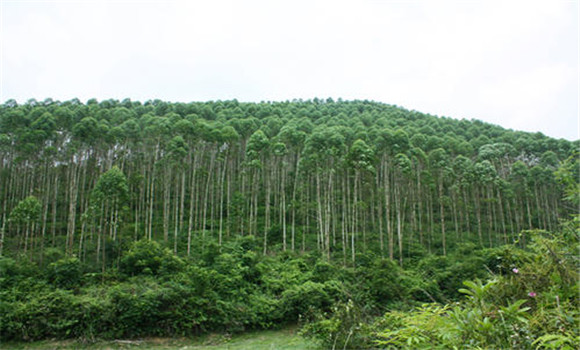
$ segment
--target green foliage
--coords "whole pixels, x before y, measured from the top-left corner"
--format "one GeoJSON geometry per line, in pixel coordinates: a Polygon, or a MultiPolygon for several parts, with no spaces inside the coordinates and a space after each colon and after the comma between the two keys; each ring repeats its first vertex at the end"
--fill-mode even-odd
{"type": "Polygon", "coordinates": [[[184,263],[180,258],[176,256],[167,248],[162,248],[160,244],[154,241],[142,240],[133,243],[125,255],[121,258],[120,271],[133,276],[141,274],[148,275],[165,275],[180,272],[184,267],[184,263]]]}
{"type": "Polygon", "coordinates": [[[39,200],[34,196],[29,196],[24,199],[18,203],[18,204],[11,212],[9,217],[9,221],[17,225],[31,224],[39,219],[41,211],[41,204],[39,200]]]}
{"type": "Polygon", "coordinates": [[[372,163],[374,155],[372,149],[368,146],[364,140],[357,139],[353,144],[349,151],[348,158],[350,165],[354,168],[358,170],[372,171],[373,167],[372,163]]]}
{"type": "Polygon", "coordinates": [[[487,300],[485,300],[486,296],[491,295],[491,291],[497,283],[497,280],[492,280],[484,284],[481,280],[477,279],[474,281],[464,281],[463,283],[468,289],[462,288],[458,291],[465,294],[470,302],[484,311],[484,306],[487,305],[487,300]]]}
{"type": "Polygon", "coordinates": [[[76,287],[78,287],[82,276],[81,265],[79,259],[75,257],[64,258],[49,264],[45,271],[46,271],[48,281],[60,288],[66,289],[76,287]]]}
{"type": "Polygon", "coordinates": [[[513,257],[514,248],[496,249],[493,255],[501,254],[498,271],[504,273],[486,282],[479,279],[464,282],[465,288],[458,289],[467,298],[461,303],[443,305],[435,304],[426,304],[412,312],[391,311],[374,324],[376,331],[376,345],[398,348],[468,348],[557,349],[569,349],[576,348],[580,339],[578,328],[578,290],[577,259],[574,252],[578,244],[578,236],[561,234],[550,236],[543,232],[531,232],[532,243],[522,259],[513,257]],[[516,262],[517,266],[507,271],[516,262]]]}
{"type": "Polygon", "coordinates": [[[369,348],[373,346],[372,339],[372,335],[363,312],[350,298],[348,301],[337,303],[328,314],[319,315],[313,320],[305,325],[301,330],[301,334],[312,339],[316,339],[322,347],[328,349],[358,349],[369,348]]]}
{"type": "Polygon", "coordinates": [[[569,333],[564,335],[560,334],[547,334],[540,337],[536,339],[533,343],[534,346],[536,346],[536,349],[551,349],[568,350],[572,350],[577,349],[578,344],[580,344],[580,336],[569,333]]]}
{"type": "Polygon", "coordinates": [[[326,284],[308,281],[303,284],[294,286],[295,287],[285,290],[282,294],[282,299],[286,314],[295,319],[298,317],[314,310],[328,310],[335,301],[332,294],[336,293],[336,286],[331,284],[326,284]]]}
{"type": "Polygon", "coordinates": [[[360,300],[366,299],[365,302],[378,308],[383,307],[393,302],[403,299],[406,295],[407,291],[402,283],[401,268],[393,261],[385,259],[376,258],[367,266],[362,266],[356,270],[356,284],[360,287],[353,293],[361,293],[360,300]]]}
{"type": "Polygon", "coordinates": [[[527,328],[529,315],[527,307],[521,307],[526,301],[521,299],[512,304],[498,307],[483,301],[495,283],[482,284],[481,281],[475,282],[467,281],[466,285],[470,288],[463,291],[469,295],[470,302],[465,306],[459,304],[451,305],[426,304],[410,312],[393,311],[386,314],[383,318],[376,322],[375,326],[381,329],[376,334],[378,345],[389,347],[411,349],[446,348],[484,348],[488,347],[507,348],[528,348],[530,344],[529,332],[527,328]]]}
{"type": "Polygon", "coordinates": [[[126,177],[120,169],[115,166],[100,176],[92,194],[95,202],[99,204],[108,201],[118,207],[120,206],[122,202],[128,199],[128,186],[126,177]]]}
{"type": "Polygon", "coordinates": [[[513,275],[513,269],[518,269],[525,264],[529,262],[532,257],[530,252],[522,249],[514,245],[506,245],[494,248],[487,249],[482,252],[485,266],[494,274],[506,275],[513,275]]]}
{"type": "MultiPolygon", "coordinates": [[[[465,282],[460,292],[465,295],[463,302],[444,305],[433,303],[415,307],[417,300],[438,297],[438,288],[415,271],[404,271],[393,261],[369,257],[355,270],[348,270],[329,262],[312,257],[287,254],[267,257],[252,252],[260,247],[251,236],[229,243],[207,261],[182,260],[156,242],[144,240],[135,242],[121,259],[119,268],[131,278],[117,278],[109,282],[81,278],[82,264],[77,258],[60,258],[47,265],[44,275],[48,284],[35,277],[33,270],[8,258],[0,258],[0,268],[3,291],[0,295],[0,329],[4,339],[80,338],[89,341],[107,338],[179,335],[192,335],[215,330],[232,332],[273,327],[286,322],[303,321],[303,334],[316,340],[325,348],[371,348],[377,346],[388,348],[572,348],[577,342],[577,278],[574,273],[576,260],[569,247],[573,235],[550,236],[542,232],[534,232],[525,259],[511,259],[519,250],[511,248],[476,251],[476,256],[500,257],[506,264],[491,282],[478,279],[465,282]],[[391,309],[383,317],[375,318],[375,312],[387,303],[391,309]],[[516,270],[507,269],[518,263],[516,270]],[[74,288],[74,294],[64,288],[74,288]]],[[[438,274],[454,266],[448,259],[463,259],[463,254],[474,253],[473,248],[465,247],[457,256],[429,257],[417,265],[420,272],[429,266],[438,274]]]]}
{"type": "Polygon", "coordinates": [[[28,300],[18,301],[11,303],[9,307],[3,301],[0,305],[3,312],[0,318],[0,333],[3,339],[19,339],[28,341],[54,337],[61,338],[65,338],[74,336],[74,329],[78,326],[80,318],[75,303],[75,297],[70,293],[63,290],[58,289],[51,291],[44,291],[29,297],[28,300]]]}
{"type": "Polygon", "coordinates": [[[27,259],[20,259],[18,262],[14,259],[3,256],[0,256],[0,290],[5,290],[23,280],[36,277],[39,273],[38,267],[27,259]]]}
{"type": "Polygon", "coordinates": [[[422,347],[541,348],[575,346],[578,341],[578,168],[577,143],[505,129],[480,122],[440,118],[376,102],[323,99],[254,103],[232,101],[169,103],[159,100],[51,101],[20,104],[10,101],[0,107],[0,157],[4,161],[0,176],[0,332],[2,339],[81,338],[91,342],[100,338],[189,335],[215,331],[232,332],[269,328],[287,323],[304,322],[304,331],[329,347],[422,347]]]}
{"type": "Polygon", "coordinates": [[[435,304],[426,304],[421,307],[411,312],[406,312],[394,311],[387,314],[379,323],[385,329],[376,333],[377,339],[376,344],[386,348],[409,349],[429,349],[446,348],[448,341],[456,336],[455,332],[448,315],[449,307],[435,304]]]}
{"type": "MultiPolygon", "coordinates": [[[[474,278],[485,278],[488,273],[485,257],[487,250],[481,250],[471,249],[471,245],[462,245],[453,253],[447,256],[440,256],[430,255],[418,261],[415,270],[423,279],[437,285],[437,290],[432,290],[430,294],[438,301],[454,300],[460,296],[458,289],[463,286],[463,281],[474,278]]],[[[418,299],[425,301],[429,300],[418,299]]]]}
{"type": "Polygon", "coordinates": [[[580,154],[577,152],[561,163],[560,165],[554,174],[559,183],[564,187],[565,199],[573,204],[578,208],[580,205],[580,154]]]}

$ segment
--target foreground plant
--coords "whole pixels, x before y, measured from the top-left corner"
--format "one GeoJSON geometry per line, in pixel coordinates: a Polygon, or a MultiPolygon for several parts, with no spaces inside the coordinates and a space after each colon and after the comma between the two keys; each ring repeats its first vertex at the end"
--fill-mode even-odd
{"type": "Polygon", "coordinates": [[[423,305],[410,312],[393,311],[388,313],[380,320],[376,322],[375,344],[383,347],[401,349],[458,348],[563,349],[576,349],[580,344],[578,301],[577,257],[572,252],[571,247],[577,247],[577,234],[572,234],[569,230],[578,224],[566,223],[559,234],[553,235],[539,231],[531,233],[532,242],[529,246],[531,255],[529,261],[520,268],[513,268],[508,275],[498,275],[485,283],[478,279],[464,282],[465,288],[458,290],[466,296],[461,303],[442,305],[436,303],[423,305]]]}

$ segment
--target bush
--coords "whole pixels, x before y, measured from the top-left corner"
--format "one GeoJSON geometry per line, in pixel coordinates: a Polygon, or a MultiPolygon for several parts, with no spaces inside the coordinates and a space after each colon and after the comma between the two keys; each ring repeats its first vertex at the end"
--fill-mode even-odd
{"type": "Polygon", "coordinates": [[[305,283],[297,286],[294,286],[286,290],[282,294],[283,304],[285,308],[285,314],[292,318],[296,319],[312,308],[319,309],[326,305],[332,304],[330,298],[324,290],[324,285],[320,283],[309,281],[305,283]]]}
{"type": "Polygon", "coordinates": [[[353,271],[354,277],[352,288],[352,295],[357,304],[366,305],[371,308],[384,310],[389,304],[405,299],[408,293],[402,280],[402,269],[393,261],[386,259],[377,258],[368,262],[367,266],[359,267],[353,271]]]}
{"type": "Polygon", "coordinates": [[[451,254],[447,256],[429,256],[421,260],[418,264],[416,269],[417,273],[423,276],[424,280],[436,283],[441,293],[441,297],[437,301],[457,300],[460,296],[458,289],[462,287],[462,282],[466,280],[477,278],[485,278],[489,272],[486,266],[484,258],[482,258],[479,251],[471,251],[469,247],[463,246],[463,250],[458,251],[456,254],[451,254]]]}
{"type": "Polygon", "coordinates": [[[510,275],[514,268],[519,268],[531,260],[530,253],[518,248],[518,247],[511,245],[506,245],[495,248],[485,249],[482,253],[485,264],[490,270],[492,273],[506,275],[510,275]]]}
{"type": "Polygon", "coordinates": [[[176,256],[167,248],[163,249],[156,241],[142,240],[133,243],[127,253],[121,258],[120,270],[125,273],[132,276],[141,274],[148,275],[167,275],[181,271],[185,265],[182,259],[176,256]]]}
{"type": "Polygon", "coordinates": [[[18,301],[14,302],[9,305],[2,303],[3,314],[0,318],[0,327],[2,338],[7,340],[14,339],[18,339],[29,341],[50,338],[65,338],[74,336],[74,328],[79,324],[79,315],[76,306],[75,298],[70,292],[62,290],[56,290],[51,292],[43,291],[31,296],[27,301],[18,301]]]}
{"type": "Polygon", "coordinates": [[[483,282],[479,279],[464,282],[464,288],[458,290],[466,296],[462,302],[448,305],[427,304],[409,313],[394,311],[388,313],[380,320],[376,340],[376,345],[398,348],[499,348],[528,349],[532,348],[575,349],[580,343],[580,332],[578,326],[578,282],[576,249],[578,245],[578,235],[553,235],[539,231],[527,232],[532,241],[525,252],[513,247],[507,247],[486,251],[486,256],[499,263],[493,267],[498,274],[491,281],[483,282]]]}
{"type": "Polygon", "coordinates": [[[4,289],[8,287],[16,284],[20,281],[26,278],[35,277],[40,273],[38,267],[27,259],[22,259],[18,261],[8,257],[0,256],[0,290],[4,289]]]}
{"type": "Polygon", "coordinates": [[[46,270],[47,280],[57,287],[67,289],[79,286],[82,274],[81,271],[81,264],[78,258],[74,257],[70,258],[64,258],[52,263],[50,263],[46,270]]]}
{"type": "Polygon", "coordinates": [[[331,349],[361,349],[373,347],[373,333],[367,317],[362,310],[349,299],[348,301],[335,304],[332,308],[331,312],[319,314],[302,328],[300,334],[318,341],[322,348],[331,349]]]}

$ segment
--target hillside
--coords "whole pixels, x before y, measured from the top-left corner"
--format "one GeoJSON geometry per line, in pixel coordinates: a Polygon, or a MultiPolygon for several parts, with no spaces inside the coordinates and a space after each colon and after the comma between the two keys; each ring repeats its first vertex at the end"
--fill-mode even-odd
{"type": "Polygon", "coordinates": [[[436,117],[370,101],[337,101],[315,99],[311,101],[240,103],[234,100],[202,103],[133,102],[129,100],[38,102],[32,100],[21,106],[10,100],[0,107],[0,202],[5,254],[41,254],[45,246],[59,246],[87,261],[102,256],[104,265],[116,258],[115,250],[102,254],[107,245],[119,246],[140,238],[160,240],[180,254],[189,254],[207,240],[222,242],[236,236],[253,235],[263,241],[263,252],[285,250],[317,250],[355,264],[356,252],[370,250],[401,261],[416,248],[444,254],[458,242],[473,241],[484,247],[513,242],[522,229],[554,229],[558,219],[568,212],[559,200],[561,194],[552,174],[559,161],[568,158],[579,143],[511,130],[481,122],[436,117]],[[8,223],[9,216],[21,201],[32,194],[39,202],[34,222],[8,223]]]}
{"type": "Polygon", "coordinates": [[[443,348],[464,345],[464,337],[475,347],[531,347],[532,341],[561,341],[572,346],[577,342],[577,277],[571,273],[579,265],[576,256],[578,220],[568,221],[578,210],[578,141],[558,140],[536,133],[509,130],[482,122],[437,117],[371,101],[320,100],[252,103],[228,101],[186,103],[115,101],[29,101],[22,106],[11,100],[0,106],[0,341],[77,338],[82,342],[124,338],[193,336],[209,332],[238,332],[300,324],[303,333],[318,339],[323,346],[395,346],[440,343],[443,348]],[[462,300],[461,293],[468,294],[471,304],[439,305],[462,300]],[[511,319],[496,317],[510,311],[511,319]],[[452,312],[457,318],[440,317],[452,312]],[[417,330],[428,333],[414,337],[417,330]]]}

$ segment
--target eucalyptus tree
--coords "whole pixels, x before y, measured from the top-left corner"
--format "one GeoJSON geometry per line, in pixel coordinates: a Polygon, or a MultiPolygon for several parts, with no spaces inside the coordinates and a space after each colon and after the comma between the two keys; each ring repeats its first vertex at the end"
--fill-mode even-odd
{"type": "Polygon", "coordinates": [[[412,167],[413,167],[412,171],[415,175],[415,199],[413,207],[413,210],[417,209],[414,217],[416,217],[416,224],[414,228],[419,231],[419,240],[420,244],[424,244],[423,208],[423,203],[424,199],[423,197],[424,187],[422,179],[427,163],[427,155],[420,147],[414,147],[410,149],[412,167]]]}
{"type": "Polygon", "coordinates": [[[205,236],[208,229],[208,220],[209,222],[209,231],[211,234],[213,230],[215,207],[215,196],[213,195],[215,191],[215,179],[219,171],[218,157],[219,151],[218,145],[220,144],[222,138],[220,125],[216,125],[216,123],[202,122],[197,125],[203,128],[200,134],[203,146],[202,149],[205,163],[202,169],[202,175],[205,175],[205,182],[202,193],[200,190],[201,199],[203,210],[198,210],[200,215],[199,221],[201,224],[199,228],[202,233],[202,243],[205,244],[205,236]],[[209,157],[209,165],[207,163],[208,159],[209,157]]]}
{"type": "Polygon", "coordinates": [[[336,168],[340,163],[345,152],[346,147],[344,138],[341,127],[321,128],[320,127],[313,130],[312,134],[306,139],[303,154],[303,166],[312,170],[314,174],[317,221],[317,239],[318,247],[325,253],[328,259],[330,256],[330,226],[332,221],[331,214],[334,199],[333,194],[335,186],[336,168]]]}
{"type": "Polygon", "coordinates": [[[88,162],[98,156],[98,150],[102,129],[98,120],[92,117],[85,117],[75,124],[72,130],[73,144],[68,148],[69,152],[67,165],[68,165],[66,181],[68,186],[64,189],[68,196],[68,212],[67,229],[66,248],[67,252],[72,253],[73,246],[77,225],[77,215],[79,207],[79,195],[83,197],[86,180],[88,162]]]}
{"type": "Polygon", "coordinates": [[[166,174],[164,179],[165,199],[163,222],[164,239],[167,243],[169,232],[169,218],[170,204],[168,199],[171,198],[171,182],[175,183],[174,197],[176,197],[174,201],[174,252],[177,252],[178,235],[182,227],[185,193],[186,165],[184,161],[187,155],[187,146],[182,136],[174,136],[168,144],[166,156],[162,164],[165,164],[166,174]],[[172,179],[172,173],[175,173],[175,180],[172,179]]]}
{"type": "Polygon", "coordinates": [[[272,146],[272,150],[274,161],[273,167],[275,171],[279,173],[275,178],[275,182],[279,185],[275,192],[279,197],[279,206],[278,211],[279,215],[279,224],[282,228],[282,243],[283,251],[286,251],[287,247],[287,229],[286,220],[287,216],[286,211],[287,203],[286,194],[287,172],[288,164],[286,161],[286,157],[288,153],[288,150],[285,143],[281,142],[275,142],[272,146]]]}
{"type": "Polygon", "coordinates": [[[408,157],[402,153],[396,154],[396,159],[394,175],[394,198],[396,215],[399,262],[402,267],[403,264],[403,230],[404,212],[409,195],[409,190],[412,184],[412,164],[408,157]]]}
{"type": "MultiPolygon", "coordinates": [[[[298,165],[300,161],[300,157],[307,133],[296,124],[298,123],[289,123],[281,128],[279,135],[280,140],[284,143],[289,154],[293,154],[292,165],[293,175],[293,179],[291,203],[291,250],[295,251],[296,222],[297,209],[299,206],[297,199],[298,182],[299,176],[298,165]]],[[[286,240],[284,239],[283,247],[286,248],[286,240]]]]}
{"type": "Polygon", "coordinates": [[[187,114],[185,118],[177,121],[173,126],[173,133],[181,137],[184,142],[181,146],[186,150],[186,159],[181,159],[184,170],[182,174],[182,191],[180,207],[180,212],[178,228],[181,229],[184,225],[185,207],[186,187],[188,187],[189,193],[189,202],[187,233],[187,255],[190,255],[191,251],[192,235],[195,222],[196,197],[198,189],[197,173],[200,166],[202,156],[199,148],[201,133],[204,129],[197,127],[199,117],[195,114],[187,114]],[[187,185],[184,183],[186,174],[189,174],[189,181],[187,185]]]}
{"type": "Polygon", "coordinates": [[[113,241],[117,240],[117,234],[122,218],[120,214],[122,209],[124,209],[129,199],[129,189],[126,176],[116,165],[100,176],[96,184],[91,193],[91,203],[97,218],[100,218],[98,229],[99,236],[102,240],[103,244],[102,250],[104,259],[105,246],[104,246],[107,236],[113,241]]]}
{"type": "MultiPolygon", "coordinates": [[[[484,203],[487,203],[487,219],[488,217],[487,228],[489,248],[493,246],[492,237],[492,233],[494,230],[493,226],[494,222],[494,208],[493,187],[497,180],[497,173],[495,167],[487,160],[476,163],[474,168],[475,174],[475,184],[479,186],[480,191],[478,197],[483,197],[484,203]]],[[[478,222],[478,231],[481,241],[481,222],[478,222]]],[[[481,205],[479,201],[478,206],[479,210],[481,210],[481,205]]]]}
{"type": "MultiPolygon", "coordinates": [[[[19,236],[19,245],[25,255],[29,248],[32,253],[34,245],[35,237],[37,226],[40,217],[42,205],[38,199],[34,196],[28,196],[17,204],[12,210],[8,218],[11,226],[15,226],[17,235],[19,236]]],[[[1,255],[5,236],[3,230],[0,242],[0,255],[1,255]]]]}
{"type": "MultiPolygon", "coordinates": [[[[146,163],[148,167],[145,178],[146,180],[147,201],[149,206],[146,210],[146,235],[150,241],[153,236],[154,206],[156,202],[156,184],[160,166],[159,160],[162,156],[163,148],[170,134],[171,126],[166,118],[155,116],[150,114],[146,114],[143,119],[143,126],[144,132],[147,136],[145,139],[145,153],[147,157],[146,163]]],[[[164,195],[163,200],[167,199],[164,195]]]]}
{"type": "Polygon", "coordinates": [[[385,219],[385,224],[387,233],[389,257],[392,261],[393,257],[393,245],[391,217],[391,202],[390,198],[391,186],[391,174],[390,166],[392,153],[390,150],[390,145],[392,137],[392,131],[389,129],[383,129],[379,134],[376,141],[375,153],[379,159],[379,166],[376,173],[377,177],[376,179],[377,187],[383,193],[384,199],[383,201],[379,201],[378,209],[379,223],[379,234],[381,255],[384,251],[384,243],[383,216],[385,219]],[[385,211],[384,216],[382,210],[384,205],[385,211]]]}
{"type": "MultiPolygon", "coordinates": [[[[93,214],[98,221],[97,231],[98,233],[98,243],[96,256],[98,264],[99,257],[102,256],[102,268],[104,272],[106,261],[106,245],[107,237],[114,242],[117,240],[117,234],[119,226],[122,221],[120,213],[125,206],[129,198],[129,191],[126,176],[118,167],[114,166],[100,176],[91,194],[91,209],[93,214]],[[102,254],[99,255],[99,249],[102,254]]],[[[72,242],[70,242],[70,247],[69,252],[72,252],[72,242]]]]}
{"type": "MultiPolygon", "coordinates": [[[[264,162],[269,150],[269,139],[262,130],[257,130],[252,134],[247,143],[246,148],[246,167],[251,174],[250,178],[249,209],[249,234],[257,234],[258,224],[258,209],[259,205],[258,198],[261,177],[264,177],[264,186],[267,192],[265,197],[266,205],[266,216],[269,216],[269,206],[270,196],[268,180],[267,176],[262,176],[262,170],[264,166],[264,162]]],[[[268,217],[266,217],[264,226],[263,245],[264,254],[266,253],[267,247],[268,217]]]]}
{"type": "MultiPolygon", "coordinates": [[[[347,159],[350,166],[354,171],[352,211],[351,249],[353,265],[355,262],[355,238],[356,234],[359,229],[358,220],[358,210],[363,199],[359,192],[362,187],[362,179],[366,173],[370,173],[374,172],[374,153],[370,146],[363,140],[357,139],[351,147],[347,156],[347,159]]],[[[366,237],[363,236],[363,242],[366,246],[366,237]]]]}
{"type": "Polygon", "coordinates": [[[472,201],[470,199],[470,193],[473,189],[474,177],[474,169],[473,171],[474,164],[472,160],[464,156],[460,155],[455,158],[452,165],[455,176],[455,181],[458,187],[458,191],[460,192],[460,198],[456,198],[456,200],[460,200],[460,206],[463,210],[459,210],[460,232],[464,232],[466,230],[469,234],[471,231],[471,214],[473,211],[472,201]]]}
{"type": "Polygon", "coordinates": [[[519,232],[525,228],[532,229],[532,225],[530,203],[529,174],[528,166],[523,161],[517,161],[511,166],[510,179],[514,188],[516,202],[514,206],[515,212],[517,231],[519,232]],[[524,223],[527,221],[527,228],[524,223]]]}
{"type": "Polygon", "coordinates": [[[439,208],[441,236],[443,255],[447,255],[445,219],[445,205],[444,186],[446,173],[448,172],[448,165],[449,159],[447,153],[442,148],[438,148],[429,153],[429,165],[433,172],[437,185],[437,189],[439,208]]]}
{"type": "MultiPolygon", "coordinates": [[[[218,239],[220,246],[222,242],[224,203],[224,201],[230,204],[232,196],[232,184],[235,180],[234,173],[237,169],[234,162],[234,158],[231,156],[236,154],[235,153],[240,136],[234,128],[230,126],[226,126],[221,129],[221,142],[220,151],[222,158],[223,165],[220,180],[220,189],[219,193],[220,199],[219,216],[220,214],[219,223],[219,228],[218,239]],[[225,182],[227,182],[226,198],[224,200],[224,190],[225,182]]],[[[228,219],[230,215],[229,210],[230,206],[226,207],[228,219]]],[[[229,224],[226,229],[226,233],[229,235],[230,231],[229,224]]]]}

